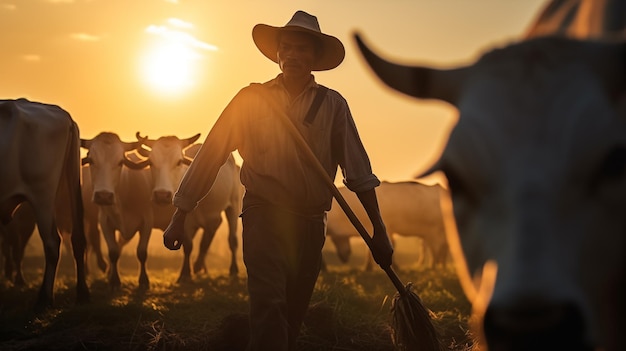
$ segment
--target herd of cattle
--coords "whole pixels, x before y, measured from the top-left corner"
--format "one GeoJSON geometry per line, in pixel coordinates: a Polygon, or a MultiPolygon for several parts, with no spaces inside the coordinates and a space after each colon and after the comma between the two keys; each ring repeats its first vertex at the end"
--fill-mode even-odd
{"type": "MultiPolygon", "coordinates": [[[[37,225],[45,249],[46,273],[37,307],[41,308],[53,304],[52,285],[59,256],[60,240],[59,233],[71,238],[76,259],[81,300],[88,297],[83,268],[89,254],[95,255],[100,269],[107,272],[110,286],[115,289],[121,285],[118,264],[122,247],[138,233],[137,256],[140,264],[139,287],[150,287],[146,266],[149,239],[153,229],[165,230],[174,211],[172,197],[184,173],[201,145],[196,143],[200,134],[183,140],[171,135],[154,139],[136,134],[137,141],[123,142],[116,133],[103,132],[91,139],[80,138],[77,127],[67,112],[56,106],[19,99],[0,101],[0,125],[3,134],[1,154],[8,162],[0,179],[2,219],[0,226],[0,243],[4,257],[4,276],[19,285],[24,283],[21,265],[26,244],[37,225]],[[108,265],[103,257],[100,245],[102,236],[108,249],[108,265]],[[79,147],[87,150],[86,156],[80,160],[79,147]]],[[[238,241],[237,232],[243,192],[239,177],[239,168],[232,155],[221,168],[210,192],[186,218],[183,246],[184,257],[178,281],[191,280],[190,258],[195,234],[201,229],[200,249],[193,267],[195,273],[205,270],[206,254],[224,214],[228,224],[228,241],[231,254],[230,275],[238,275],[237,257],[238,241]]],[[[440,187],[432,187],[412,182],[402,183],[384,183],[379,190],[381,206],[388,221],[390,230],[401,235],[422,237],[438,265],[445,260],[447,249],[438,202],[440,187]]],[[[334,206],[329,215],[328,231],[343,261],[347,261],[350,251],[349,238],[357,235],[356,230],[345,225],[347,220],[339,206],[334,206]]]]}
{"type": "MultiPolygon", "coordinates": [[[[485,53],[475,64],[448,70],[400,65],[381,59],[357,36],[357,43],[368,64],[383,82],[399,91],[420,99],[438,99],[454,105],[461,114],[439,161],[430,170],[444,172],[450,191],[409,183],[381,184],[379,195],[383,214],[391,232],[422,236],[437,262],[448,246],[469,299],[473,302],[479,329],[489,350],[624,350],[622,333],[626,328],[626,222],[626,33],[626,0],[554,0],[547,5],[522,41],[485,53]],[[409,218],[432,213],[427,220],[404,229],[401,210],[409,210],[409,218]],[[386,192],[406,195],[402,201],[386,192]]],[[[85,227],[91,237],[93,223],[98,223],[109,249],[110,284],[119,285],[116,264],[120,245],[139,232],[138,258],[142,265],[139,283],[149,285],[145,267],[147,241],[152,228],[164,229],[171,214],[171,195],[192,156],[183,153],[198,137],[182,140],[171,136],[152,140],[137,134],[137,142],[124,143],[113,133],[103,133],[90,140],[79,139],[77,126],[66,112],[58,107],[21,100],[0,100],[0,156],[4,166],[0,178],[0,214],[2,235],[7,237],[12,218],[36,222],[45,247],[46,265],[38,306],[50,305],[60,242],[57,230],[71,232],[77,276],[77,299],[89,299],[84,267],[85,227]],[[89,149],[84,168],[81,194],[79,147],[89,149]],[[31,204],[31,214],[13,210],[24,200],[31,204]],[[136,149],[139,155],[133,160],[128,152],[136,149]]],[[[224,192],[198,206],[189,227],[180,279],[190,277],[189,253],[192,234],[203,227],[208,246],[224,211],[230,226],[231,249],[238,247],[234,234],[242,193],[237,166],[231,159],[224,165],[214,189],[224,192]]],[[[340,243],[355,234],[331,211],[327,231],[344,259],[349,254],[340,243]]],[[[32,231],[33,225],[16,224],[17,230],[32,231]]],[[[235,260],[230,273],[237,273],[235,260]]]]}

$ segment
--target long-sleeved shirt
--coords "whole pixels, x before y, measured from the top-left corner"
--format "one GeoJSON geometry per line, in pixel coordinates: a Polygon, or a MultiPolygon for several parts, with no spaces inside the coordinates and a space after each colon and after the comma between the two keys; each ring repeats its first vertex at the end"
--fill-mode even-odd
{"type": "Polygon", "coordinates": [[[184,211],[191,211],[209,191],[219,170],[233,150],[238,150],[243,160],[241,171],[241,181],[245,187],[244,208],[262,203],[277,205],[301,214],[318,214],[331,209],[332,194],[325,183],[299,150],[292,136],[280,120],[276,111],[265,99],[269,97],[274,100],[274,105],[283,110],[300,131],[332,180],[336,177],[337,167],[341,167],[344,184],[352,191],[359,192],[372,189],[380,184],[378,178],[373,174],[368,156],[360,139],[346,100],[336,91],[329,89],[313,122],[308,125],[303,121],[319,87],[313,76],[302,93],[291,99],[280,75],[264,84],[253,84],[240,90],[227,106],[219,117],[183,178],[173,200],[174,205],[184,211]],[[264,89],[264,94],[259,94],[258,88],[264,89]]]}

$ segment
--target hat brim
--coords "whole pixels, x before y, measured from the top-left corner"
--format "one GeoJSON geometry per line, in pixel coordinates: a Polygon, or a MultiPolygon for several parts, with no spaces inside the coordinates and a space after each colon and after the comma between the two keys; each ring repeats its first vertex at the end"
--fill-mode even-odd
{"type": "Polygon", "coordinates": [[[278,35],[280,31],[297,31],[311,34],[320,39],[323,49],[320,57],[315,63],[312,68],[313,71],[321,71],[333,69],[340,65],[345,56],[345,49],[340,40],[335,37],[297,26],[292,26],[276,27],[264,24],[257,24],[252,31],[253,40],[258,49],[268,58],[274,62],[278,63],[277,53],[278,49],[278,35]]]}

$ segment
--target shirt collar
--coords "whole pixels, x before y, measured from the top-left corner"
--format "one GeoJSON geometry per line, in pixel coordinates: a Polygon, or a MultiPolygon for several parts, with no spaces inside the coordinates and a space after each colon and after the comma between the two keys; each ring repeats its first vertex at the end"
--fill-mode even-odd
{"type": "MultiPolygon", "coordinates": [[[[278,87],[279,86],[284,88],[283,77],[283,73],[281,73],[276,76],[276,78],[269,82],[270,86],[274,87],[278,87]]],[[[319,86],[316,82],[315,80],[315,76],[311,73],[311,78],[307,84],[305,88],[305,90],[313,88],[317,88],[319,86]]]]}

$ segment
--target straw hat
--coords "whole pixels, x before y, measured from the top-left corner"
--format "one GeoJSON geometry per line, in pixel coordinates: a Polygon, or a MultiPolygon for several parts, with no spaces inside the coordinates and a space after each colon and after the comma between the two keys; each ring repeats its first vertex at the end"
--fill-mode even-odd
{"type": "Polygon", "coordinates": [[[312,34],[320,40],[322,49],[321,55],[317,62],[312,66],[314,71],[330,70],[336,67],[343,61],[345,54],[345,50],[343,45],[340,40],[333,36],[327,35],[321,32],[319,24],[316,17],[303,11],[297,11],[286,25],[282,27],[276,27],[264,24],[257,24],[253,29],[252,33],[253,39],[258,49],[268,58],[277,63],[278,39],[278,33],[281,31],[298,31],[312,34]]]}

